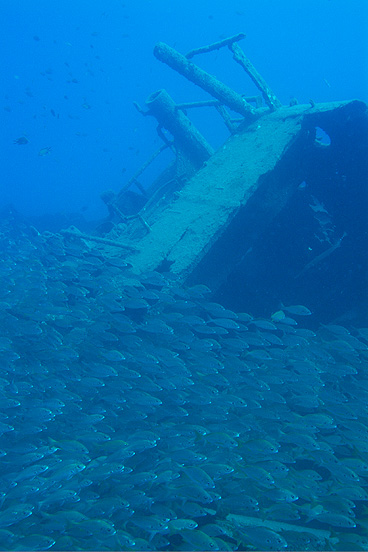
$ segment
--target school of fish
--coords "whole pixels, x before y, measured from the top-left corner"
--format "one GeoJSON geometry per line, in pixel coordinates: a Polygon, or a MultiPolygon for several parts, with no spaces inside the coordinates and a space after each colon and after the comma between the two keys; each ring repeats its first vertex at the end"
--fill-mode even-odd
{"type": "Polygon", "coordinates": [[[207,286],[186,287],[169,275],[153,272],[138,276],[133,274],[117,247],[116,255],[104,256],[96,245],[50,233],[39,234],[36,230],[8,220],[0,224],[0,467],[0,550],[368,550],[368,425],[368,328],[355,329],[329,323],[315,331],[298,327],[310,311],[302,305],[283,306],[269,319],[256,319],[247,313],[235,313],[212,301],[207,286]]]}

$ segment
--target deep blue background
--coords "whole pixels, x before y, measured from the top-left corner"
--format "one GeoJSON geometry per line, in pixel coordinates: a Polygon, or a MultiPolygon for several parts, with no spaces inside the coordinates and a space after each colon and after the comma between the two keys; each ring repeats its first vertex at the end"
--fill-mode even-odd
{"type": "MultiPolygon", "coordinates": [[[[368,100],[367,54],[368,0],[199,0],[125,0],[63,0],[59,2],[52,0],[2,0],[1,58],[1,176],[0,207],[10,203],[24,215],[81,212],[90,220],[105,216],[107,210],[98,195],[105,189],[118,190],[161,143],[156,134],[154,119],[140,116],[131,102],[138,101],[142,106],[150,93],[164,87],[177,102],[207,99],[207,95],[155,59],[152,52],[156,41],[163,41],[185,53],[192,49],[244,31],[248,37],[239,44],[284,104],[294,96],[302,103],[350,99],[368,100]],[[16,146],[13,140],[25,135],[30,143],[16,146]],[[50,154],[40,156],[39,150],[51,147],[50,154]]],[[[249,79],[232,59],[228,48],[217,52],[196,57],[194,61],[243,94],[253,94],[255,90],[249,79]]],[[[217,114],[209,108],[189,114],[206,137],[217,148],[227,136],[227,132],[217,114]]]]}

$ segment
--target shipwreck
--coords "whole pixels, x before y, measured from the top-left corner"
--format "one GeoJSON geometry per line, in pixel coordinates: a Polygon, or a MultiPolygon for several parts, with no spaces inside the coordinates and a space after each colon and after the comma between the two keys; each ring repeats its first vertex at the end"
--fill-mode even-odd
{"type": "Polygon", "coordinates": [[[155,118],[162,145],[117,193],[105,192],[102,197],[109,209],[109,220],[100,225],[93,236],[83,235],[72,229],[64,233],[71,238],[94,242],[108,254],[115,254],[118,248],[137,274],[149,271],[169,272],[188,284],[205,283],[213,292],[213,298],[238,312],[246,309],[257,315],[266,315],[280,307],[280,300],[308,305],[323,320],[366,320],[368,309],[367,251],[368,239],[367,217],[368,131],[367,105],[363,101],[355,100],[320,103],[312,100],[306,105],[299,105],[296,100],[284,106],[238,45],[245,35],[240,34],[183,55],[164,43],[158,43],[154,49],[155,57],[208,93],[209,101],[177,104],[165,88],[152,93],[143,106],[135,104],[141,115],[155,118]],[[239,63],[259,90],[259,95],[248,97],[239,93],[203,70],[193,60],[218,48],[228,48],[235,62],[239,63]],[[214,115],[222,117],[230,135],[216,152],[190,120],[190,110],[212,105],[214,115]],[[148,187],[141,184],[140,176],[162,152],[169,148],[174,154],[174,160],[148,187]]]}

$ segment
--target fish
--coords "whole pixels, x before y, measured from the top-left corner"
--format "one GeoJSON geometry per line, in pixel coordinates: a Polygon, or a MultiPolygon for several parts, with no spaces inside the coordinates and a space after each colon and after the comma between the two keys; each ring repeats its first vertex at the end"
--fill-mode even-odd
{"type": "Polygon", "coordinates": [[[258,526],[256,527],[247,527],[242,529],[237,537],[241,547],[242,548],[249,545],[257,549],[268,550],[282,550],[287,548],[287,542],[283,536],[276,532],[268,528],[258,526]]]}
{"type": "Polygon", "coordinates": [[[215,540],[211,537],[202,531],[198,529],[193,529],[193,530],[185,528],[181,530],[181,535],[185,542],[187,543],[196,550],[220,550],[215,540]]]}
{"type": "Polygon", "coordinates": [[[200,466],[186,466],[182,472],[192,481],[199,484],[203,489],[210,489],[215,488],[215,484],[211,477],[206,473],[205,465],[203,470],[200,466]]]}
{"type": "Polygon", "coordinates": [[[287,306],[283,305],[281,307],[283,311],[287,311],[285,312],[292,314],[290,315],[304,316],[308,316],[312,314],[312,311],[307,307],[303,305],[291,305],[287,306]]]}
{"type": "Polygon", "coordinates": [[[48,147],[41,148],[38,153],[39,156],[44,156],[48,155],[51,151],[52,148],[48,146],[48,147]]]}
{"type": "Polygon", "coordinates": [[[245,475],[245,476],[250,478],[257,482],[257,484],[268,489],[273,488],[275,484],[275,482],[271,474],[264,469],[256,465],[253,465],[244,467],[242,471],[245,475]]]}
{"type": "Polygon", "coordinates": [[[70,533],[77,538],[85,538],[90,536],[94,536],[98,540],[103,540],[116,534],[116,530],[113,524],[109,520],[101,519],[97,519],[91,518],[89,519],[80,521],[80,522],[73,524],[73,528],[70,533]]]}
{"type": "Polygon", "coordinates": [[[63,234],[35,232],[24,223],[0,220],[0,306],[2,310],[0,348],[0,453],[3,462],[0,477],[0,548],[22,550],[32,545],[32,549],[222,549],[323,549],[338,542],[349,543],[349,535],[364,524],[367,433],[366,429],[368,381],[366,370],[368,331],[336,324],[308,327],[307,307],[295,303],[263,318],[233,311],[214,301],[207,286],[188,286],[171,275],[154,271],[136,275],[123,252],[110,254],[93,243],[63,234]]]}
{"type": "Polygon", "coordinates": [[[277,488],[279,489],[269,489],[265,494],[265,496],[273,501],[277,502],[288,503],[297,501],[300,497],[295,493],[287,489],[277,488]]]}
{"type": "Polygon", "coordinates": [[[326,512],[322,512],[314,517],[313,519],[321,523],[329,525],[334,527],[351,528],[355,528],[356,526],[355,520],[344,515],[336,513],[326,512]]]}
{"type": "Polygon", "coordinates": [[[27,137],[23,136],[19,137],[20,138],[15,139],[13,143],[17,145],[25,145],[29,143],[29,141],[27,137]]]}
{"type": "Polygon", "coordinates": [[[141,529],[143,529],[149,536],[150,541],[154,535],[168,531],[168,520],[160,518],[157,516],[139,516],[135,515],[130,519],[130,523],[132,523],[141,529]]]}
{"type": "Polygon", "coordinates": [[[29,517],[33,513],[34,507],[32,504],[27,504],[25,503],[20,505],[11,506],[5,509],[0,512],[0,528],[8,527],[17,524],[21,521],[29,517]]]}
{"type": "Polygon", "coordinates": [[[187,529],[191,530],[197,528],[199,524],[195,521],[191,519],[176,518],[172,520],[168,521],[168,529],[170,533],[171,534],[180,533],[183,529],[187,529]]]}
{"type": "Polygon", "coordinates": [[[21,538],[15,545],[14,550],[22,551],[35,550],[48,550],[54,546],[56,542],[53,538],[40,534],[31,534],[21,538]]]}

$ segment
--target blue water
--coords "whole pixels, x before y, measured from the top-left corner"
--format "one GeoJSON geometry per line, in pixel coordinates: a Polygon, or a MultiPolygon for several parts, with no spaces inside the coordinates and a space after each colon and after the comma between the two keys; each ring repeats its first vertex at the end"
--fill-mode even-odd
{"type": "MultiPolygon", "coordinates": [[[[163,41],[184,53],[192,49],[241,32],[247,33],[240,45],[283,103],[287,105],[293,96],[301,103],[354,99],[368,100],[367,39],[368,3],[364,0],[318,0],[202,1],[139,0],[135,1],[64,1],[56,4],[47,0],[7,2],[2,3],[1,60],[1,172],[0,207],[10,203],[25,215],[79,212],[90,221],[105,216],[106,208],[99,198],[101,192],[107,189],[118,190],[160,144],[154,119],[142,117],[133,106],[133,100],[142,105],[150,94],[160,88],[165,88],[177,102],[207,99],[208,95],[156,60],[152,52],[156,42],[163,41]],[[13,145],[13,141],[24,134],[30,142],[24,146],[13,145]],[[50,147],[50,154],[39,156],[39,150],[50,147]]],[[[196,62],[241,93],[251,95],[256,92],[250,80],[232,60],[229,51],[225,50],[198,57],[196,62]]],[[[215,148],[228,137],[222,120],[208,107],[191,114],[195,123],[215,148]]]]}

